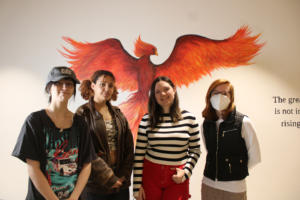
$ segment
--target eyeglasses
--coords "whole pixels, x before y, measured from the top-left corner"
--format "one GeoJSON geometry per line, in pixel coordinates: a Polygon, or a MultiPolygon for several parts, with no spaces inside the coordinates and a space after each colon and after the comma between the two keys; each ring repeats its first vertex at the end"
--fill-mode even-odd
{"type": "Polygon", "coordinates": [[[213,92],[212,90],[211,96],[221,94],[226,96],[230,96],[230,92],[228,91],[218,91],[214,90],[213,92]]]}
{"type": "Polygon", "coordinates": [[[65,86],[67,88],[73,88],[74,87],[74,83],[72,82],[63,82],[57,81],[59,82],[55,82],[54,85],[57,87],[61,87],[65,86]]]}

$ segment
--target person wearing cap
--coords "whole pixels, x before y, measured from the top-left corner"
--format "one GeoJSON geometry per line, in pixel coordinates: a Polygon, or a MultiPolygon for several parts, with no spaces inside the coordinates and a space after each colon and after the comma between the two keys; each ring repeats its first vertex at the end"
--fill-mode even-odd
{"type": "Polygon", "coordinates": [[[27,164],[29,179],[28,190],[26,200],[40,200],[45,199],[58,200],[62,199],[75,200],[80,199],[80,195],[86,184],[91,171],[91,161],[95,159],[96,155],[93,148],[90,135],[88,133],[88,127],[83,118],[76,114],[73,114],[68,108],[69,99],[74,95],[75,97],[76,86],[79,82],[74,73],[70,68],[62,66],[52,68],[48,75],[45,90],[49,97],[49,103],[46,108],[32,113],[28,116],[23,125],[12,154],[27,164]]]}

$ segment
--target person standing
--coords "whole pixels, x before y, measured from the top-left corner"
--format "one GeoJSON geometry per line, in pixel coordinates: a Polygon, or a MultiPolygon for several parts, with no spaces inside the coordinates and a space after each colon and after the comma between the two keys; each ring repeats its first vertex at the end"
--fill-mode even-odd
{"type": "Polygon", "coordinates": [[[49,97],[49,105],[44,109],[31,113],[27,118],[23,125],[12,155],[24,161],[27,165],[29,176],[28,192],[25,200],[40,200],[44,199],[53,200],[60,200],[62,199],[75,200],[79,199],[81,193],[88,179],[91,169],[91,162],[96,156],[91,145],[91,138],[88,133],[88,128],[83,118],[71,112],[68,108],[69,99],[76,93],[76,84],[79,83],[74,73],[70,68],[63,66],[53,67],[48,76],[45,90],[49,97]]]}
{"type": "Polygon", "coordinates": [[[131,175],[132,171],[134,150],[133,137],[129,126],[127,120],[119,108],[111,105],[110,101],[117,99],[117,90],[115,84],[115,77],[111,72],[103,70],[98,70],[91,76],[90,80],[84,80],[80,87],[81,94],[84,99],[88,100],[88,102],[77,109],[77,113],[84,117],[90,128],[90,134],[93,139],[93,144],[97,153],[99,158],[92,163],[92,172],[88,183],[84,192],[86,196],[86,200],[129,200],[129,188],[131,181],[131,175]]]}
{"type": "Polygon", "coordinates": [[[261,161],[260,149],[255,130],[251,121],[247,116],[237,111],[234,102],[234,89],[232,85],[228,80],[218,79],[211,84],[206,95],[206,106],[202,113],[204,120],[202,127],[202,134],[207,153],[201,192],[202,200],[247,200],[246,189],[246,178],[249,174],[248,169],[252,168],[261,161]]]}
{"type": "Polygon", "coordinates": [[[134,197],[138,200],[186,200],[190,197],[189,190],[189,179],[200,155],[200,143],[199,126],[194,115],[185,110],[181,110],[179,106],[179,101],[176,89],[172,81],[168,77],[162,76],[156,78],[153,82],[151,86],[148,108],[149,113],[144,115],[139,125],[138,134],[136,145],[134,164],[134,174],[133,189],[134,197]]]}

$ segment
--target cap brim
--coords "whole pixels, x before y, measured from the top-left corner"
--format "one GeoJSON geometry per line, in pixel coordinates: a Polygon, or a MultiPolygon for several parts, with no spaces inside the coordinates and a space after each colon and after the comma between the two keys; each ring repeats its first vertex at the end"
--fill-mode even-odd
{"type": "Polygon", "coordinates": [[[69,76],[67,76],[61,75],[63,76],[59,76],[54,79],[50,80],[54,82],[61,80],[65,78],[72,79],[76,84],[80,84],[80,81],[79,80],[69,76]]]}

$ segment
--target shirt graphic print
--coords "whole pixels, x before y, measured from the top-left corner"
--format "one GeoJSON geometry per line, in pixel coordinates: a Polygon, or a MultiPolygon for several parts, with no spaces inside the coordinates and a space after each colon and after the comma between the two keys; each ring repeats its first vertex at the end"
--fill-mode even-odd
{"type": "Polygon", "coordinates": [[[77,177],[78,150],[79,138],[76,129],[69,128],[71,129],[66,129],[61,132],[57,129],[44,129],[46,140],[45,146],[47,159],[46,170],[46,175],[49,183],[52,189],[55,193],[59,199],[64,199],[69,197],[74,189],[76,183],[77,177]]]}

